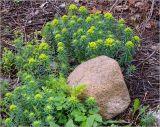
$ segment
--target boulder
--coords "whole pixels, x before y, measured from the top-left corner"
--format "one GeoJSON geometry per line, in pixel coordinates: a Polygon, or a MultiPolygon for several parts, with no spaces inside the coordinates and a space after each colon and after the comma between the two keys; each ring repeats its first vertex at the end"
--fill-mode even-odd
{"type": "Polygon", "coordinates": [[[100,108],[100,113],[104,118],[109,119],[121,113],[129,106],[130,102],[130,98],[128,90],[126,85],[120,68],[118,62],[113,59],[106,56],[100,56],[93,59],[87,61],[83,63],[76,67],[74,71],[69,75],[68,80],[69,85],[73,87],[83,83],[84,85],[85,83],[87,87],[86,91],[84,91],[83,95],[86,96],[91,96],[95,98],[100,108]]]}

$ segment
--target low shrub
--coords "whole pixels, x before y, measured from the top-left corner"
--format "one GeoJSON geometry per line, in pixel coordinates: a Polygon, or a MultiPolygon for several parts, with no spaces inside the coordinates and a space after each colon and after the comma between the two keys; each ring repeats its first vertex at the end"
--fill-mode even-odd
{"type": "Polygon", "coordinates": [[[66,75],[72,69],[73,65],[81,64],[82,62],[100,55],[106,55],[115,59],[120,63],[121,67],[131,63],[135,50],[139,46],[140,38],[133,33],[133,30],[125,25],[125,20],[121,19],[117,21],[112,15],[111,13],[100,14],[98,12],[94,14],[89,14],[87,9],[83,6],[79,8],[74,5],[69,5],[69,11],[68,15],[64,15],[56,18],[52,21],[48,22],[44,27],[41,32],[43,39],[46,42],[51,46],[55,60],[58,63],[60,72],[66,75]]]}

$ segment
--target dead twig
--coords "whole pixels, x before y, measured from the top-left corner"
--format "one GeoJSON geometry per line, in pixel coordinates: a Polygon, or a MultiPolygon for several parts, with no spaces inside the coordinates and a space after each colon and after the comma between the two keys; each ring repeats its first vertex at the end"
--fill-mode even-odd
{"type": "Polygon", "coordinates": [[[150,19],[151,19],[153,12],[154,8],[155,0],[152,0],[152,4],[150,10],[149,15],[145,21],[143,22],[142,23],[141,28],[142,26],[141,31],[144,31],[145,27],[150,19]]]}
{"type": "Polygon", "coordinates": [[[155,50],[145,59],[136,66],[137,67],[138,67],[142,64],[149,59],[155,54],[158,49],[157,47],[156,50],[155,50]]]}
{"type": "Polygon", "coordinates": [[[118,4],[119,0],[116,0],[115,2],[110,9],[109,12],[111,12],[114,7],[118,4]]]}
{"type": "Polygon", "coordinates": [[[1,44],[2,46],[7,48],[15,52],[17,52],[17,51],[16,47],[4,41],[1,41],[1,44]]]}

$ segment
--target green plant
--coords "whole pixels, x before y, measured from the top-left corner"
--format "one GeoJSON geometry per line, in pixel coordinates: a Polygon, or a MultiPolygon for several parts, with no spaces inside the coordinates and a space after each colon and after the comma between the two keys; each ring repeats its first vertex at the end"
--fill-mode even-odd
{"type": "Polygon", "coordinates": [[[13,67],[14,59],[14,55],[11,51],[6,48],[4,48],[4,52],[1,60],[2,71],[3,69],[6,74],[10,74],[11,71],[13,67]]]}
{"type": "Polygon", "coordinates": [[[136,111],[138,111],[141,105],[140,104],[140,100],[137,98],[136,98],[133,103],[133,112],[132,110],[133,114],[134,115],[136,111]]]}
{"type": "MultiPolygon", "coordinates": [[[[135,51],[139,44],[140,40],[139,36],[134,35],[133,30],[130,28],[125,26],[123,19],[117,20],[113,17],[111,13],[102,14],[98,13],[93,14],[89,14],[87,9],[83,6],[79,8],[75,5],[70,5],[68,11],[69,9],[68,15],[63,15],[65,16],[55,18],[53,21],[47,23],[44,27],[41,32],[43,39],[50,45],[54,52],[53,54],[56,60],[59,64],[60,72],[66,75],[70,70],[73,66],[73,62],[75,66],[76,65],[91,58],[101,55],[106,55],[115,59],[118,60],[122,67],[127,64],[130,63],[133,58],[135,51]]],[[[131,71],[134,69],[133,67],[131,71]]]]}
{"type": "Polygon", "coordinates": [[[13,2],[18,3],[24,1],[22,0],[13,0],[13,2]]]}
{"type": "MultiPolygon", "coordinates": [[[[95,100],[93,97],[89,97],[82,100],[79,99],[80,94],[85,90],[85,85],[82,84],[74,88],[69,87],[66,82],[63,76],[57,76],[54,69],[51,69],[51,65],[53,62],[52,50],[50,46],[45,42],[41,42],[33,39],[32,42],[29,42],[25,45],[23,45],[23,37],[20,36],[14,40],[15,45],[17,49],[17,53],[11,57],[7,55],[9,51],[4,49],[4,57],[7,57],[10,62],[13,58],[12,64],[18,71],[17,75],[20,80],[19,86],[15,88],[12,92],[6,92],[2,101],[1,104],[2,109],[1,112],[6,114],[6,118],[3,118],[3,123],[7,126],[29,126],[31,125],[36,127],[43,126],[62,126],[67,125],[72,123],[76,126],[83,126],[85,127],[88,123],[88,118],[92,117],[95,115],[101,118],[98,114],[99,110],[95,100]]],[[[101,124],[101,120],[94,119],[92,124],[97,125],[101,124]]]]}
{"type": "Polygon", "coordinates": [[[124,120],[118,120],[111,119],[103,121],[102,125],[114,127],[122,126],[127,127],[131,127],[132,123],[127,122],[124,120]]]}
{"type": "Polygon", "coordinates": [[[127,75],[129,75],[135,72],[136,70],[136,66],[132,65],[130,65],[129,67],[128,65],[127,73],[126,71],[127,75]]]}
{"type": "Polygon", "coordinates": [[[149,127],[155,125],[156,121],[156,118],[151,114],[148,113],[142,117],[140,121],[140,125],[144,127],[149,127]]]}
{"type": "Polygon", "coordinates": [[[148,112],[147,113],[148,106],[142,106],[139,99],[137,97],[134,101],[133,106],[132,113],[133,111],[133,115],[134,117],[137,112],[136,120],[137,119],[141,120],[140,121],[140,125],[144,127],[147,127],[155,125],[156,119],[153,115],[154,114],[152,114],[148,112]]]}
{"type": "Polygon", "coordinates": [[[6,93],[8,91],[9,87],[9,82],[5,80],[1,81],[0,82],[0,94],[2,95],[6,93]]]}
{"type": "Polygon", "coordinates": [[[8,110],[7,111],[8,117],[4,120],[5,125],[10,126],[15,126],[22,125],[20,126],[32,125],[36,127],[37,126],[65,125],[70,119],[72,119],[75,125],[81,125],[88,124],[89,117],[91,120],[94,114],[98,119],[96,118],[92,124],[91,122],[91,125],[101,123],[100,119],[102,119],[100,115],[97,114],[98,112],[99,111],[94,98],[90,97],[87,99],[83,101],[78,99],[79,94],[84,90],[84,85],[81,85],[75,88],[70,88],[66,83],[65,79],[61,77],[62,78],[54,78],[53,75],[48,75],[45,79],[42,87],[39,87],[39,83],[43,83],[42,82],[35,79],[32,75],[25,73],[21,73],[20,77],[22,82],[21,86],[15,88],[14,92],[9,92],[5,94],[5,98],[3,100],[3,107],[8,110]],[[76,95],[75,93],[76,90],[76,95]]]}

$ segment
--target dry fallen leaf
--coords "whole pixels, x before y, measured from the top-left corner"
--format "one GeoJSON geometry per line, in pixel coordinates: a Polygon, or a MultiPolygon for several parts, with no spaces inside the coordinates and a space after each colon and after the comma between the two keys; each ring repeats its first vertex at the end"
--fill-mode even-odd
{"type": "Polygon", "coordinates": [[[98,0],[98,4],[99,4],[104,6],[109,4],[110,2],[110,0],[98,0]]]}
{"type": "Polygon", "coordinates": [[[139,0],[128,0],[129,6],[132,5],[133,5],[139,0]]]}
{"type": "Polygon", "coordinates": [[[89,11],[92,13],[96,13],[97,12],[101,13],[102,11],[97,9],[95,6],[89,11]]]}
{"type": "Polygon", "coordinates": [[[125,11],[129,9],[128,5],[124,5],[126,6],[122,5],[124,6],[119,5],[115,7],[115,10],[118,12],[125,11]]]}

